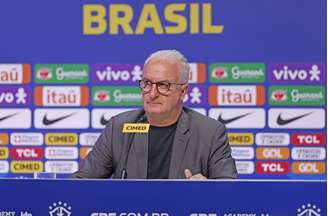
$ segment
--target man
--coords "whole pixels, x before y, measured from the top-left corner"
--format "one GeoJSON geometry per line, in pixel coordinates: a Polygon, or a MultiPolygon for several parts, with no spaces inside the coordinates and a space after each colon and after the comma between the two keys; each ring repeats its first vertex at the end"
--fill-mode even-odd
{"type": "Polygon", "coordinates": [[[225,131],[225,126],[215,120],[184,107],[182,101],[187,92],[190,68],[185,57],[176,50],[161,50],[152,54],[145,62],[143,70],[143,77],[139,84],[142,91],[143,103],[143,110],[138,110],[126,112],[111,118],[104,131],[100,136],[91,152],[87,156],[79,170],[72,175],[76,178],[114,178],[151,179],[180,179],[237,178],[237,173],[234,161],[231,156],[231,151],[225,131]],[[130,134],[122,132],[123,124],[128,123],[140,123],[147,121],[150,125],[149,133],[130,134]]]}

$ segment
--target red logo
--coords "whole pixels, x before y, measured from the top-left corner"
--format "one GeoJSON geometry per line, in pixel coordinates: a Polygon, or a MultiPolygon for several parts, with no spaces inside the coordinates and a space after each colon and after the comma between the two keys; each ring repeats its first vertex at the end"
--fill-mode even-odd
{"type": "Polygon", "coordinates": [[[13,147],[11,150],[11,157],[14,159],[18,159],[22,160],[26,159],[31,160],[38,160],[42,158],[43,156],[43,149],[39,147],[31,148],[33,147],[13,147]]]}
{"type": "Polygon", "coordinates": [[[288,174],[290,171],[289,163],[287,162],[257,162],[256,165],[256,173],[263,174],[288,174]]]}
{"type": "Polygon", "coordinates": [[[47,80],[51,78],[52,77],[51,74],[50,69],[46,68],[40,68],[37,73],[37,77],[42,80],[47,80]]]}
{"type": "Polygon", "coordinates": [[[322,133],[306,133],[308,134],[302,133],[295,133],[293,134],[292,135],[292,144],[297,145],[301,145],[314,146],[321,145],[325,144],[325,135],[322,133]]]}
{"type": "Polygon", "coordinates": [[[283,101],[287,100],[287,96],[285,92],[286,91],[280,90],[275,90],[277,91],[273,91],[272,94],[272,99],[276,101],[283,101]]]}
{"type": "Polygon", "coordinates": [[[226,69],[225,68],[217,67],[218,68],[214,68],[212,74],[213,76],[219,79],[226,78],[228,74],[227,73],[226,69]]]}
{"type": "Polygon", "coordinates": [[[95,100],[98,101],[103,102],[108,101],[110,97],[108,92],[106,91],[97,91],[95,95],[95,100]]]}

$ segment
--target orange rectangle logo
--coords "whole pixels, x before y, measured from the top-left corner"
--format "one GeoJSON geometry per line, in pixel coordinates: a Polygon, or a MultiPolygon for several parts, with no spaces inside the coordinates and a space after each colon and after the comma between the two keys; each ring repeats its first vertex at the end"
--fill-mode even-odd
{"type": "Polygon", "coordinates": [[[7,133],[0,133],[0,145],[8,145],[9,139],[9,137],[7,133]]]}
{"type": "Polygon", "coordinates": [[[325,173],[325,163],[323,162],[293,162],[292,165],[292,172],[295,174],[321,174],[325,173]]]}
{"type": "Polygon", "coordinates": [[[261,147],[256,149],[256,158],[262,160],[288,160],[290,156],[290,152],[289,148],[285,147],[280,148],[276,148],[272,147],[273,148],[267,147],[263,148],[261,147]]]}

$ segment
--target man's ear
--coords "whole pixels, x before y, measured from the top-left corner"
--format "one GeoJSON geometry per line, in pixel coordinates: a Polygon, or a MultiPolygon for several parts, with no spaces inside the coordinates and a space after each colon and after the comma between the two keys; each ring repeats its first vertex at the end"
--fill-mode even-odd
{"type": "Polygon", "coordinates": [[[182,86],[182,90],[181,99],[183,100],[186,94],[187,94],[188,88],[188,84],[186,84],[182,86]]]}

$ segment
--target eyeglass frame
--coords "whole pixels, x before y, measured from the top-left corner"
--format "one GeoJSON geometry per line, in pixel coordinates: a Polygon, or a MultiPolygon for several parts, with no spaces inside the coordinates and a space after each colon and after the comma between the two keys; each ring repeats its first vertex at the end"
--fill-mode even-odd
{"type": "Polygon", "coordinates": [[[181,86],[189,83],[178,83],[166,81],[160,81],[154,82],[150,80],[144,78],[144,79],[139,80],[139,86],[141,90],[145,93],[149,93],[152,89],[153,84],[155,84],[157,92],[160,94],[165,95],[169,95],[170,89],[171,91],[171,86],[174,85],[181,85],[181,86]],[[150,88],[148,91],[145,91],[144,88],[141,87],[141,82],[144,82],[147,81],[151,83],[150,88]],[[168,84],[168,90],[167,88],[166,92],[160,92],[162,91],[158,89],[160,89],[158,83],[163,83],[168,84]]]}

